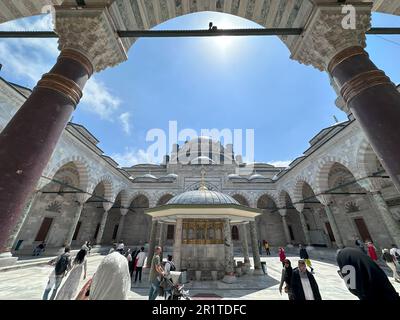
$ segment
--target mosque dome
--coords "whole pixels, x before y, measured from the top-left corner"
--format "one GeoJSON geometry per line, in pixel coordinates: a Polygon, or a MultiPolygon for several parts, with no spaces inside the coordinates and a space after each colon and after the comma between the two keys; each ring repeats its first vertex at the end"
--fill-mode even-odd
{"type": "Polygon", "coordinates": [[[262,179],[266,179],[266,177],[260,174],[254,174],[248,178],[250,179],[248,180],[262,179]]]}
{"type": "Polygon", "coordinates": [[[191,205],[229,205],[231,204],[236,205],[240,205],[239,202],[230,196],[217,191],[213,191],[209,190],[204,187],[199,189],[201,190],[188,191],[178,195],[174,197],[167,202],[167,205],[180,205],[184,204],[191,205]]]}
{"type": "Polygon", "coordinates": [[[206,156],[201,156],[197,157],[190,161],[191,164],[214,164],[215,162],[210,158],[206,156]]]}

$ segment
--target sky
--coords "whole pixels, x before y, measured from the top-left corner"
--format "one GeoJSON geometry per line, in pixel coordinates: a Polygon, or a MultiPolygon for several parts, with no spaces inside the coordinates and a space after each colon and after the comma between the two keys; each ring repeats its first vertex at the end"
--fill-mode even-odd
{"type": "MultiPolygon", "coordinates": [[[[158,162],[161,158],[153,158],[148,149],[155,141],[146,141],[146,136],[159,128],[168,135],[169,121],[176,121],[178,131],[188,128],[200,135],[202,129],[216,129],[243,130],[242,139],[245,140],[246,129],[254,129],[254,161],[286,166],[309,147],[309,141],[321,130],[335,123],[334,116],[341,122],[348,117],[334,105],[336,95],[329,83],[327,74],[290,59],[290,52],[277,36],[266,37],[163,38],[143,38],[136,41],[130,49],[128,61],[94,75],[85,86],[83,98],[73,116],[72,121],[84,125],[100,142],[98,146],[122,166],[131,166],[138,163],[158,162]]],[[[57,39],[0,39],[0,62],[3,66],[0,76],[7,80],[32,89],[43,74],[49,71],[58,56],[57,39]]],[[[400,83],[399,63],[400,45],[400,36],[367,36],[367,49],[373,62],[390,76],[394,83],[400,83]]],[[[154,29],[206,29],[210,21],[220,28],[238,28],[259,27],[259,25],[245,19],[221,13],[203,12],[175,18],[160,25],[154,29]]],[[[51,15],[41,15],[0,24],[0,30],[52,30],[51,15]]],[[[372,26],[377,27],[400,27],[400,17],[374,13],[372,26]]],[[[245,145],[235,151],[247,159],[245,145]]]]}

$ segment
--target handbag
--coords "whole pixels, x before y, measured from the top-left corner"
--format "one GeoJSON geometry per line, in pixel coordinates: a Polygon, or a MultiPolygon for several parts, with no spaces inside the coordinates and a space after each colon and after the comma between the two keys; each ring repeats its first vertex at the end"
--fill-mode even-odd
{"type": "Polygon", "coordinates": [[[75,300],[89,300],[90,288],[92,281],[93,278],[90,278],[82,288],[78,295],[77,296],[75,300]]]}

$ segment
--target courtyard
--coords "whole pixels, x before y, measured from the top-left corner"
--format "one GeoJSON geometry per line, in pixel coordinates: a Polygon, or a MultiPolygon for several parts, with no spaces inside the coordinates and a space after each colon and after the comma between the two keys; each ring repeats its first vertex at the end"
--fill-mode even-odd
{"type": "MultiPolygon", "coordinates": [[[[267,270],[267,275],[255,276],[250,274],[239,277],[234,284],[227,284],[220,281],[189,281],[184,288],[189,289],[190,295],[193,299],[254,300],[289,300],[284,292],[281,296],[278,289],[281,276],[281,264],[276,254],[268,257],[264,256],[260,259],[266,262],[267,270]]],[[[49,265],[34,265],[30,267],[7,270],[0,270],[0,300],[40,300],[52,269],[49,265]]],[[[347,289],[343,281],[337,274],[338,266],[331,261],[321,260],[312,260],[315,271],[315,278],[318,284],[323,300],[358,300],[347,289]]],[[[133,283],[128,298],[132,300],[147,300],[149,288],[147,278],[149,272],[145,272],[141,283],[133,283]]],[[[88,260],[87,280],[81,280],[80,287],[82,287],[88,279],[92,277],[104,255],[91,255],[88,260]]],[[[389,280],[398,292],[400,291],[400,284],[395,282],[390,274],[389,280]]],[[[287,256],[295,266],[298,256],[287,256]]],[[[237,261],[243,257],[235,257],[237,261]]],[[[46,258],[40,258],[41,262],[46,258]]]]}

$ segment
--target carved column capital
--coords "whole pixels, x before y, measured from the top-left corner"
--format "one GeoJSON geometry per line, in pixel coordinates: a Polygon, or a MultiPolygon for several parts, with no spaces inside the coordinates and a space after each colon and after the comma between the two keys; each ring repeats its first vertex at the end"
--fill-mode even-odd
{"type": "Polygon", "coordinates": [[[122,208],[120,210],[122,216],[126,216],[129,210],[130,209],[122,208]]]}
{"type": "Polygon", "coordinates": [[[103,207],[106,212],[110,211],[111,207],[112,209],[113,203],[111,202],[103,202],[103,207]]]}
{"type": "Polygon", "coordinates": [[[322,71],[327,70],[332,59],[340,52],[349,47],[357,47],[366,48],[366,38],[365,33],[371,26],[371,13],[372,5],[368,3],[357,3],[353,4],[355,11],[355,29],[345,29],[342,22],[346,22],[346,13],[342,13],[343,6],[335,4],[331,5],[320,5],[316,4],[309,20],[305,27],[303,32],[294,43],[290,49],[292,54],[291,58],[305,65],[311,65],[322,71]]]}
{"type": "Polygon", "coordinates": [[[301,213],[304,209],[304,203],[297,203],[295,204],[294,205],[294,206],[299,213],[301,213]]]}
{"type": "Polygon", "coordinates": [[[332,204],[333,203],[333,199],[331,195],[325,194],[324,195],[320,195],[316,196],[316,197],[321,204],[325,206],[328,206],[332,204]]]}
{"type": "Polygon", "coordinates": [[[127,60],[127,50],[117,33],[117,27],[109,11],[109,7],[112,1],[103,1],[103,3],[97,3],[96,6],[92,5],[86,5],[85,8],[77,9],[76,5],[67,5],[55,6],[55,30],[59,37],[59,44],[58,48],[62,51],[71,49],[84,55],[91,63],[95,71],[97,72],[116,65],[123,61],[127,60]]]}
{"type": "Polygon", "coordinates": [[[384,184],[384,179],[379,177],[372,177],[374,178],[363,179],[358,181],[359,185],[365,189],[369,192],[373,193],[380,192],[384,184]]]}
{"type": "Polygon", "coordinates": [[[287,209],[279,209],[279,211],[278,209],[279,213],[282,217],[286,216],[287,212],[287,209]]]}

